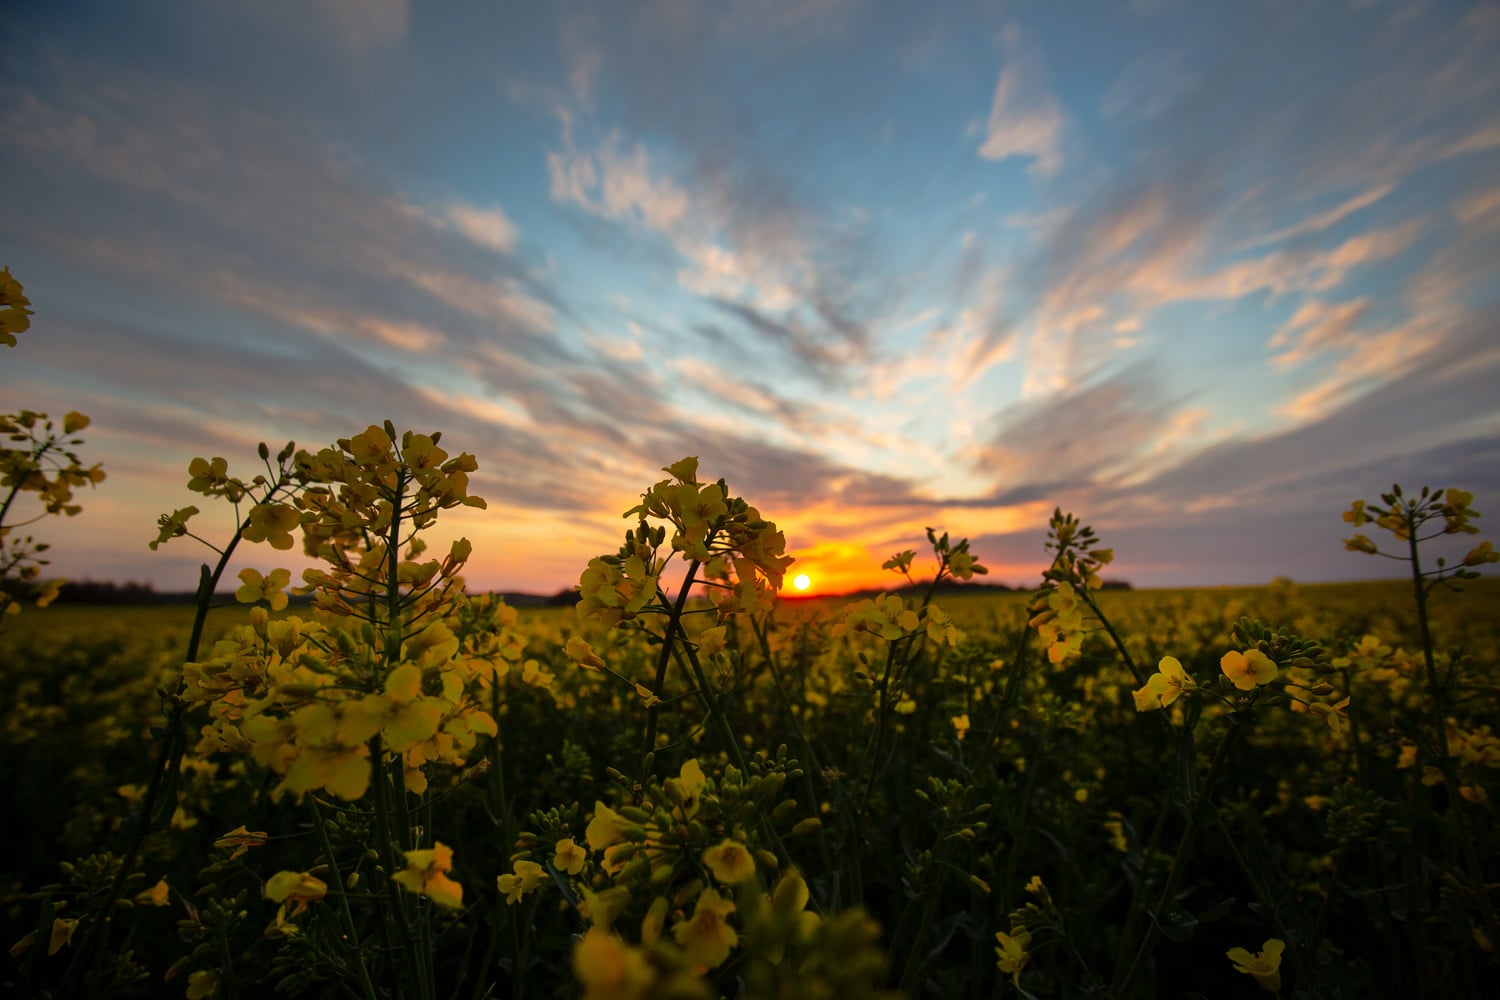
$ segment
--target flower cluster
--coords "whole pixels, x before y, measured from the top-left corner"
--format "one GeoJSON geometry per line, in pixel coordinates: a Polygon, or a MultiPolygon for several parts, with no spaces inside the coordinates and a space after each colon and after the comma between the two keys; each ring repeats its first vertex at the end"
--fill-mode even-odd
{"type": "MultiPolygon", "coordinates": [[[[1408,496],[1398,484],[1380,496],[1383,506],[1356,499],[1342,515],[1343,521],[1356,528],[1371,523],[1387,531],[1405,547],[1443,535],[1477,534],[1479,529],[1472,522],[1481,516],[1472,508],[1473,494],[1453,487],[1443,490],[1423,487],[1417,496],[1408,496]]],[[[1468,551],[1452,575],[1459,579],[1476,577],[1473,568],[1487,563],[1500,561],[1500,555],[1489,541],[1483,541],[1468,551]]],[[[1375,555],[1383,553],[1378,544],[1364,533],[1357,533],[1343,541],[1347,550],[1375,555]]],[[[1444,560],[1439,560],[1439,569],[1434,573],[1441,578],[1444,560]]]]}
{"type": "MultiPolygon", "coordinates": [[[[82,509],[72,491],[81,486],[95,486],[106,478],[100,465],[85,466],[74,449],[83,442],[76,435],[90,424],[89,418],[77,412],[68,412],[59,427],[45,414],[23,409],[15,414],[0,414],[0,433],[6,442],[0,446],[0,581],[18,580],[23,590],[30,590],[37,606],[46,606],[56,595],[63,580],[41,582],[38,577],[49,561],[43,554],[50,546],[29,536],[19,536],[16,530],[49,516],[75,517],[82,509]],[[37,509],[19,522],[3,521],[24,495],[35,500],[37,509]]],[[[14,614],[21,610],[19,594],[0,587],[0,613],[14,614]]]]}
{"type": "Polygon", "coordinates": [[[405,432],[397,449],[394,428],[388,423],[384,428],[372,425],[362,432],[312,454],[300,451],[294,459],[298,477],[309,484],[296,497],[295,508],[265,504],[257,506],[264,513],[258,523],[253,509],[250,522],[278,546],[280,534],[294,526],[301,527],[305,551],[328,565],[329,569],[305,571],[304,579],[320,608],[348,615],[359,602],[378,604],[393,585],[403,591],[402,610],[407,619],[415,619],[446,604],[456,576],[472,550],[466,540],[455,541],[446,559],[420,559],[426,548],[415,535],[433,524],[441,510],[462,506],[484,509],[486,501],[468,492],[468,473],[478,468],[474,457],[466,453],[452,457],[437,444],[441,436],[405,432]]]}
{"type": "MultiPolygon", "coordinates": [[[[632,619],[659,597],[660,577],[670,556],[660,553],[670,528],[670,554],[678,553],[695,568],[701,564],[721,623],[736,613],[752,613],[770,607],[793,559],[785,554],[786,536],[742,498],[731,496],[723,479],[705,484],[697,479],[698,458],[689,456],[663,469],[673,477],[656,483],[622,516],[639,520],[618,553],[591,560],[580,581],[579,617],[596,618],[612,624],[632,619]],[[653,520],[666,523],[651,526],[653,520]]],[[[690,571],[685,584],[691,586],[694,573],[690,571]]]]}
{"type": "MultiPolygon", "coordinates": [[[[0,433],[6,441],[0,448],[0,616],[19,613],[23,597],[31,597],[39,608],[54,601],[64,580],[40,581],[41,570],[51,561],[42,555],[49,544],[17,534],[15,530],[50,516],[76,516],[82,507],[74,501],[73,489],[86,485],[95,486],[106,477],[99,464],[85,467],[74,450],[83,440],[75,436],[90,424],[88,416],[69,410],[58,428],[46,414],[24,409],[16,413],[0,414],[0,433]],[[25,512],[15,505],[24,496],[32,496],[39,509],[25,512]]],[[[8,267],[0,271],[0,345],[15,347],[16,335],[30,329],[30,301],[8,267]]]]}
{"type": "Polygon", "coordinates": [[[919,609],[897,595],[892,594],[853,602],[845,609],[842,621],[833,626],[832,635],[837,636],[852,632],[868,633],[888,642],[920,634],[936,642],[955,647],[962,639],[962,633],[947,614],[937,604],[929,603],[919,609]]]}
{"type": "MultiPolygon", "coordinates": [[[[857,911],[821,915],[811,910],[808,886],[796,869],[782,871],[776,853],[762,845],[772,825],[788,823],[795,803],[782,797],[784,783],[801,775],[783,748],[775,757],[756,755],[747,774],[728,764],[712,777],[699,759],[690,756],[672,778],[652,778],[639,787],[640,804],[619,796],[613,804],[597,801],[580,839],[554,811],[545,821],[553,834],[522,834],[511,872],[498,876],[496,889],[512,906],[537,892],[557,892],[575,909],[587,928],[574,946],[572,966],[587,998],[716,996],[705,977],[734,961],[741,980],[755,984],[751,994],[795,997],[835,995],[883,996],[877,987],[885,965],[875,945],[879,930],[857,911]]],[[[792,827],[792,835],[811,828],[805,822],[792,827]]]]}
{"type": "Polygon", "coordinates": [[[35,312],[29,308],[31,302],[25,295],[21,283],[13,277],[8,267],[0,271],[0,345],[13,347],[17,344],[16,335],[30,329],[30,318],[35,312]]]}
{"type": "Polygon", "coordinates": [[[1039,637],[1046,649],[1048,661],[1060,670],[1080,654],[1084,637],[1084,603],[1072,582],[1061,580],[1044,587],[1030,607],[1031,617],[1028,622],[1029,627],[1036,629],[1039,637]]]}

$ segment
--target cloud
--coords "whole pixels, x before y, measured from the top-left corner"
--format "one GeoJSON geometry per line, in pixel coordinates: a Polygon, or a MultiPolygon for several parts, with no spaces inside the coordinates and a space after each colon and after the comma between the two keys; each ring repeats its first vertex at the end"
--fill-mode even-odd
{"type": "MultiPolygon", "coordinates": [[[[1032,397],[1070,388],[1080,359],[1106,360],[1122,349],[1111,329],[1125,317],[1148,319],[1157,311],[1186,301],[1237,303],[1258,296],[1289,300],[1293,311],[1306,299],[1370,297],[1372,310],[1387,311],[1390,299],[1355,286],[1374,265],[1393,261],[1440,228],[1440,221],[1421,211],[1422,172],[1441,164],[1464,184],[1484,168],[1476,153],[1486,147],[1500,80],[1485,68],[1495,34],[1490,25],[1431,9],[1418,23],[1391,27],[1377,12],[1301,8],[1261,12],[1251,32],[1244,13],[1203,22],[1198,44],[1180,54],[1178,68],[1196,81],[1192,90],[1122,136],[1131,155],[1126,168],[1102,174],[1058,220],[1043,229],[1038,251],[1018,264],[1008,307],[1023,335],[1026,392],[1032,397]],[[1326,39],[1340,38],[1340,58],[1327,58],[1326,39]]],[[[1429,309],[1442,276],[1428,268],[1429,309]]]]}
{"type": "Polygon", "coordinates": [[[1121,370],[1084,379],[1075,388],[1019,404],[997,413],[988,443],[979,452],[976,467],[992,477],[998,488],[1011,492],[1024,485],[1054,488],[1066,483],[1077,489],[1108,481],[1137,465],[1140,455],[1151,448],[1179,405],[1163,388],[1160,378],[1148,363],[1138,362],[1121,370]]]}
{"type": "Polygon", "coordinates": [[[1348,347],[1358,334],[1357,325],[1369,312],[1369,302],[1365,297],[1341,303],[1330,303],[1308,299],[1271,338],[1270,347],[1281,352],[1272,359],[1277,368],[1284,369],[1300,365],[1315,355],[1334,349],[1348,347]]]}
{"type": "Polygon", "coordinates": [[[520,232],[500,207],[482,208],[461,203],[445,205],[440,214],[459,231],[477,245],[504,254],[515,252],[520,232]]]}
{"type": "Polygon", "coordinates": [[[1029,172],[1044,179],[1055,175],[1062,165],[1061,144],[1065,118],[1047,86],[1044,69],[1038,53],[1020,43],[1018,31],[1012,26],[1003,36],[1004,64],[997,81],[979,154],[982,158],[997,161],[1016,156],[1032,160],[1029,172]]]}
{"type": "Polygon", "coordinates": [[[1256,238],[1249,246],[1260,246],[1270,243],[1281,243],[1311,233],[1327,229],[1341,222],[1363,209],[1379,202],[1391,194],[1396,186],[1393,182],[1377,185],[1359,193],[1331,208],[1268,234],[1256,238]]]}
{"type": "Polygon", "coordinates": [[[97,89],[84,69],[73,86],[45,97],[25,88],[0,117],[0,132],[18,164],[46,178],[54,207],[44,222],[31,210],[9,213],[3,226],[34,233],[57,254],[100,272],[275,317],[328,337],[349,333],[398,352],[419,353],[434,346],[496,336],[531,356],[556,352],[554,347],[524,341],[553,328],[560,300],[516,260],[517,231],[501,209],[454,202],[428,209],[426,199],[384,187],[291,125],[246,110],[216,106],[211,96],[178,84],[127,74],[97,89]],[[152,225],[142,225],[140,213],[151,213],[152,225]]]}
{"type": "Polygon", "coordinates": [[[1368,357],[1356,352],[1344,379],[1377,373],[1384,376],[1362,393],[1333,392],[1325,405],[1310,406],[1309,419],[1276,433],[1238,437],[1204,448],[1118,498],[1121,505],[1165,509],[1182,500],[1208,493],[1231,495],[1242,510],[1265,504],[1277,509],[1310,505],[1305,497],[1317,490],[1331,491],[1334,486],[1347,493],[1378,490],[1395,481],[1432,481],[1441,473],[1468,479],[1479,475],[1497,441],[1464,457],[1456,442],[1500,433],[1500,412],[1473,405],[1500,376],[1500,327],[1493,316],[1474,316],[1442,337],[1432,333],[1406,344],[1396,333],[1373,345],[1368,357]],[[1436,448],[1448,455],[1442,470],[1429,466],[1423,455],[1436,448]],[[1298,482],[1304,497],[1289,488],[1298,482]]]}
{"type": "Polygon", "coordinates": [[[1467,226],[1483,226],[1492,228],[1500,223],[1500,185],[1496,185],[1474,191],[1454,201],[1452,207],[1453,214],[1460,223],[1467,226]]]}
{"type": "MultiPolygon", "coordinates": [[[[821,263],[809,237],[815,222],[786,207],[750,214],[730,196],[735,184],[725,175],[696,172],[692,188],[657,166],[642,141],[628,141],[613,129],[590,150],[577,146],[571,116],[562,117],[562,148],[546,154],[552,199],[578,208],[590,215],[665,239],[683,264],[676,269],[676,284],[732,316],[822,380],[838,379],[841,367],[862,358],[868,350],[868,331],[847,312],[848,295],[835,270],[821,263]]],[[[835,237],[830,252],[844,245],[835,237]]]]}

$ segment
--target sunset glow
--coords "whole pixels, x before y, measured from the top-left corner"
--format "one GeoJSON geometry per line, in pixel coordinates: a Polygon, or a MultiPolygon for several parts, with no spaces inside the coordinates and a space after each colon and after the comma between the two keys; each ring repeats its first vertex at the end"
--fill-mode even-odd
{"type": "MultiPolygon", "coordinates": [[[[0,110],[0,247],[37,313],[0,375],[6,407],[90,414],[84,458],[109,474],[66,528],[39,524],[59,577],[149,581],[160,590],[192,590],[206,550],[181,541],[149,553],[157,515],[184,506],[190,459],[223,455],[234,473],[253,477],[259,441],[317,448],[388,418],[478,459],[469,485],[490,507],[445,515],[440,531],[473,541],[470,587],[552,593],[574,586],[589,558],[618,549],[625,510],[684,455],[778,524],[798,562],[789,586],[822,594],[903,583],[879,564],[912,548],[922,575],[926,527],[970,538],[993,583],[1035,582],[1053,507],[1081,513],[1117,551],[1113,574],[1143,586],[1330,580],[1390,570],[1344,553],[1337,510],[1398,480],[1492,492],[1500,485],[1500,182],[1500,17],[1487,5],[1112,3],[1081,17],[1060,5],[813,2],[426,6],[395,0],[360,9],[321,0],[302,5],[26,3],[7,13],[0,110]]],[[[305,566],[290,554],[244,545],[230,569],[305,566]]]]}

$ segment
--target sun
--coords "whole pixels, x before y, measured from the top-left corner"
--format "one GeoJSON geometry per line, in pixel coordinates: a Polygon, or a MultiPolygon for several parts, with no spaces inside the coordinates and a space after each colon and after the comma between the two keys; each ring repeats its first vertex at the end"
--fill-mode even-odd
{"type": "Polygon", "coordinates": [[[806,591],[811,585],[811,579],[805,574],[799,574],[793,578],[792,583],[793,588],[799,591],[806,591]]]}

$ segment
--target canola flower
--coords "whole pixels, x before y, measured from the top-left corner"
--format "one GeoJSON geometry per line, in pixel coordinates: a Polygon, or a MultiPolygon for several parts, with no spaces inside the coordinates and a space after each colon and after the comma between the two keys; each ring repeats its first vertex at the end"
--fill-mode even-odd
{"type": "Polygon", "coordinates": [[[1252,976],[1260,986],[1268,992],[1278,993],[1281,987],[1280,976],[1281,957],[1285,948],[1285,942],[1279,939],[1266,940],[1260,952],[1252,954],[1245,948],[1237,947],[1228,950],[1227,956],[1233,964],[1236,971],[1252,976]]]}
{"type": "MultiPolygon", "coordinates": [[[[0,526],[0,593],[0,617],[20,614],[23,599],[44,608],[56,598],[64,579],[41,580],[40,576],[51,560],[45,555],[50,545],[17,533],[19,528],[50,516],[74,517],[82,511],[73,490],[84,485],[95,487],[106,479],[101,465],[84,466],[76,450],[84,441],[76,435],[91,424],[90,418],[77,411],[68,411],[59,425],[45,413],[24,409],[14,413],[0,413],[0,526]],[[25,509],[18,502],[34,500],[40,511],[25,509]]],[[[30,329],[33,311],[22,286],[7,268],[0,270],[0,346],[16,347],[16,335],[30,329]]]]}
{"type": "MultiPolygon", "coordinates": [[[[291,581],[285,569],[242,572],[237,598],[254,605],[248,619],[187,663],[176,698],[203,721],[171,810],[158,805],[164,841],[216,808],[195,784],[267,789],[256,808],[298,812],[303,831],[275,849],[305,855],[265,881],[261,894],[278,908],[264,935],[279,963],[307,960],[354,995],[436,997],[449,971],[435,967],[427,943],[495,927],[502,955],[512,928],[571,942],[571,953],[538,958],[550,970],[569,961],[584,997],[711,997],[735,987],[752,996],[877,996],[893,985],[909,995],[959,987],[962,964],[930,962],[945,906],[1019,885],[1015,866],[1048,861],[1024,826],[998,833],[978,818],[998,790],[1026,814],[1054,816],[1101,846],[1082,874],[1105,882],[1098,856],[1133,865],[1145,857],[1141,909],[1114,957],[1068,934],[1075,907],[1084,922],[1098,915],[1091,899],[1051,895],[1039,875],[1024,884],[1028,901],[994,931],[995,963],[980,962],[984,988],[1022,976],[1147,990],[1170,900],[1196,878],[1191,832],[1203,822],[1234,733],[1252,726],[1266,761],[1321,747],[1232,695],[1276,684],[1259,705],[1287,703],[1350,738],[1306,771],[1281,770],[1261,821],[1274,834],[1282,810],[1317,809],[1334,843],[1359,841],[1395,803],[1378,801],[1361,814],[1349,765],[1363,739],[1400,752],[1359,762],[1422,785],[1456,784],[1433,823],[1450,824],[1459,806],[1485,803],[1500,754],[1489,726],[1455,704],[1435,732],[1401,742],[1374,717],[1387,693],[1402,710],[1424,694],[1414,659],[1373,638],[1328,644],[1349,654],[1335,659],[1299,637],[1259,628],[1218,659],[1224,680],[1200,685],[1174,656],[1127,686],[1104,641],[1079,658],[1085,634],[1109,635],[1124,662],[1131,656],[1090,594],[1111,557],[1071,516],[1053,519],[1058,558],[1030,618],[1043,646],[996,651],[985,633],[973,641],[937,606],[882,597],[815,624],[773,616],[777,544],[721,483],[698,483],[695,460],[665,467],[672,478],[645,494],[620,555],[598,559],[575,624],[519,627],[514,609],[461,593],[467,541],[431,558],[417,533],[465,497],[469,462],[451,463],[434,435],[401,437],[374,426],[336,446],[340,464],[298,452],[287,483],[236,479],[226,461],[194,460],[192,489],[235,508],[238,524],[274,549],[289,536],[323,561],[302,579],[318,610],[314,618],[280,617],[291,581]],[[1178,847],[1117,807],[1164,792],[1114,768],[1116,693],[1130,688],[1139,713],[1188,702],[1180,734],[1190,767],[1154,770],[1192,775],[1186,834],[1178,847]],[[465,869],[497,882],[468,903],[456,877],[448,822],[481,815],[496,848],[464,859],[465,869]],[[984,746],[882,744],[866,727],[876,686],[895,733],[985,733],[984,746]],[[682,729],[610,758],[623,712],[688,719],[682,729]],[[1341,669],[1373,688],[1357,719],[1323,677],[1341,669]],[[673,608],[661,571],[680,556],[688,574],[679,592],[709,599],[673,608]],[[878,677],[869,650],[907,667],[904,649],[930,653],[911,673],[878,677]],[[373,963],[377,927],[398,982],[386,983],[373,963]],[[774,683],[805,695],[805,704],[761,701],[774,683]],[[1061,734],[1072,749],[1064,764],[1037,750],[1061,734]],[[893,873],[880,856],[900,835],[904,868],[893,873]],[[679,673],[666,685],[649,673],[655,656],[679,673]],[[870,763],[853,777],[840,769],[864,750],[870,763]],[[740,730],[714,730],[717,708],[740,730]],[[805,880],[790,860],[823,869],[805,880]],[[1077,669],[1026,673],[1032,663],[1077,669]],[[920,773],[921,795],[903,787],[920,773]]],[[[193,997],[232,992],[245,974],[215,954],[229,888],[194,894],[139,871],[122,898],[143,911],[178,903],[201,943],[165,976],[193,997]]],[[[1338,921],[1352,912],[1331,888],[1349,879],[1330,850],[1287,883],[1286,908],[1328,905],[1338,921]]],[[[243,825],[215,839],[213,879],[251,878],[270,838],[243,825]]],[[[1146,648],[1177,648],[1195,664],[1216,655],[1182,644],[1207,618],[1175,610],[1140,630],[1146,648]]],[[[1259,953],[1230,949],[1233,967],[1276,993],[1283,945],[1273,938],[1259,953]]],[[[66,907],[39,932],[66,959],[95,917],[66,907]]],[[[1472,895],[1449,896],[1465,954],[1492,940],[1472,895]]],[[[1469,499],[1443,494],[1430,529],[1473,526],[1469,499]]],[[[960,579],[982,572],[970,553],[943,537],[945,571],[960,579]]],[[[196,512],[160,524],[162,544],[187,535],[196,512]]],[[[151,812],[149,786],[120,786],[130,810],[151,812]]],[[[1443,884],[1462,888],[1464,872],[1450,864],[1443,884]]],[[[1317,940],[1300,941],[1297,957],[1318,955],[1317,940]]],[[[1462,655],[1436,661],[1461,677],[1462,655]]],[[[533,979],[513,952],[504,967],[533,979]]],[[[1375,515],[1398,538],[1400,519],[1375,515]]],[[[1132,753],[1159,749],[1131,736],[1132,753]]]]}
{"type": "Polygon", "coordinates": [[[727,839],[718,845],[704,851],[701,858],[702,862],[712,873],[715,879],[721,883],[731,885],[742,883],[754,878],[756,873],[755,860],[744,845],[732,840],[727,839]]]}
{"type": "Polygon", "coordinates": [[[1243,652],[1232,650],[1222,655],[1219,666],[1224,674],[1238,690],[1245,692],[1253,691],[1256,687],[1266,685],[1277,678],[1279,671],[1277,665],[1264,653],[1256,649],[1243,652]]]}
{"type": "Polygon", "coordinates": [[[739,935],[726,918],[737,909],[733,901],[724,898],[713,889],[704,889],[697,898],[691,917],[673,926],[672,935],[690,961],[705,968],[713,968],[723,963],[739,940],[739,935]]]}
{"type": "MultiPolygon", "coordinates": [[[[525,895],[537,889],[547,881],[547,872],[541,865],[529,860],[522,859],[515,862],[512,873],[497,876],[497,888],[508,904],[519,903],[525,895]]],[[[581,871],[582,864],[581,859],[578,866],[581,871]]]]}
{"type": "Polygon", "coordinates": [[[1171,705],[1184,693],[1196,690],[1197,686],[1176,657],[1166,656],[1159,662],[1158,671],[1149,678],[1145,686],[1133,692],[1136,710],[1141,712],[1164,708],[1171,705]]]}
{"type": "Polygon", "coordinates": [[[997,943],[996,952],[998,969],[1011,977],[1013,983],[1019,984],[1020,974],[1030,959],[1028,948],[1031,942],[1031,936],[1026,930],[1017,930],[1013,928],[1014,933],[996,932],[995,937],[997,943]]]}
{"type": "Polygon", "coordinates": [[[452,849],[440,842],[435,842],[433,848],[403,851],[407,868],[392,874],[392,881],[411,893],[425,896],[441,907],[458,910],[462,905],[463,887],[449,876],[452,866],[452,849]]]}

